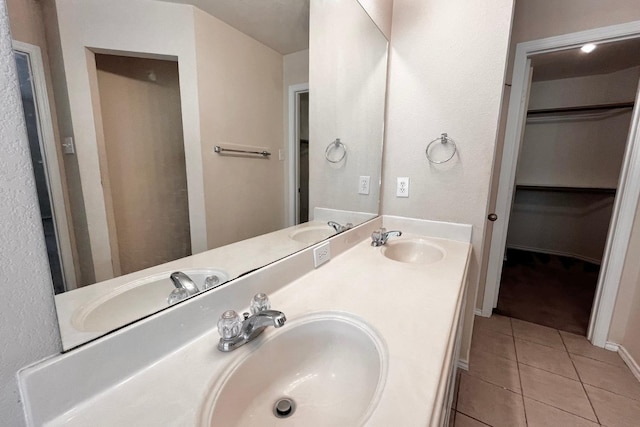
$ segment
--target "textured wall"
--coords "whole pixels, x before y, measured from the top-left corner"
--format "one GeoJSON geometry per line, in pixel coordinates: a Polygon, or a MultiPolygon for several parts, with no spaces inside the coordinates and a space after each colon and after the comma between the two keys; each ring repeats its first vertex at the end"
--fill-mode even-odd
{"type": "MultiPolygon", "coordinates": [[[[472,320],[486,218],[493,158],[506,62],[513,0],[495,0],[476,2],[457,0],[394,0],[388,88],[382,214],[473,224],[473,252],[469,268],[469,297],[466,316],[467,322],[472,320]],[[439,136],[441,132],[446,132],[457,142],[458,154],[447,163],[439,165],[430,164],[425,157],[425,148],[430,141],[439,136]],[[410,177],[410,198],[396,198],[396,177],[410,177]]],[[[467,323],[463,348],[467,348],[471,328],[467,323]]]]}
{"type": "Polygon", "coordinates": [[[0,0],[0,92],[3,98],[0,107],[0,198],[0,276],[3,291],[0,302],[0,411],[3,425],[16,426],[24,424],[16,376],[17,370],[37,360],[60,351],[60,340],[56,320],[50,279],[29,154],[12,54],[8,20],[5,1],[0,0]]]}

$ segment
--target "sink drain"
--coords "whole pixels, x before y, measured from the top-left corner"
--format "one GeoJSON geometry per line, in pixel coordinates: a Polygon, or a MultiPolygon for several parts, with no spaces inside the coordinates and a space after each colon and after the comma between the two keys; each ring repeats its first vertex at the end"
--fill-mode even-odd
{"type": "Polygon", "coordinates": [[[273,410],[274,415],[278,418],[286,418],[292,415],[295,411],[296,407],[295,403],[292,399],[288,398],[281,398],[276,401],[274,405],[273,410]]]}

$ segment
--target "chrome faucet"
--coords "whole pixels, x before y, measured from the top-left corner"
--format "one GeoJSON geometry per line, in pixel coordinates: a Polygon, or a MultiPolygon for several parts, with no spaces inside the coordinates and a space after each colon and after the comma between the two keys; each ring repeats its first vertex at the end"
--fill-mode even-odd
{"type": "Polygon", "coordinates": [[[182,272],[178,271],[171,274],[170,278],[174,285],[176,289],[185,289],[189,297],[200,292],[197,286],[189,276],[182,272]]]}
{"type": "Polygon", "coordinates": [[[327,224],[332,227],[333,227],[336,232],[336,233],[340,233],[349,229],[353,227],[353,224],[349,222],[344,225],[342,225],[335,221],[329,221],[327,224]]]}
{"type": "Polygon", "coordinates": [[[172,305],[182,300],[199,293],[200,291],[197,286],[189,276],[182,272],[178,271],[170,274],[170,279],[175,287],[169,295],[167,299],[167,304],[172,305]]]}
{"type": "Polygon", "coordinates": [[[389,237],[396,236],[401,236],[403,232],[399,231],[391,231],[387,232],[385,228],[381,228],[373,232],[371,236],[372,239],[371,246],[377,247],[385,245],[389,237]]]}
{"type": "Polygon", "coordinates": [[[265,293],[259,293],[254,296],[251,302],[250,310],[252,315],[247,312],[243,313],[244,319],[237,313],[233,310],[228,310],[223,313],[218,322],[218,330],[221,336],[217,347],[219,351],[229,352],[253,340],[259,335],[269,326],[273,326],[278,328],[284,325],[286,321],[286,317],[284,313],[270,309],[270,303],[265,293]]]}

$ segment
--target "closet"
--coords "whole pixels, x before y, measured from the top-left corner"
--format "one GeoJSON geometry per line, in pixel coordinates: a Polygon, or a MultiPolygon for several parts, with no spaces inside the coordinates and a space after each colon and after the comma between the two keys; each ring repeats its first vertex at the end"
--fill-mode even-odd
{"type": "Polygon", "coordinates": [[[502,314],[584,335],[587,328],[616,194],[629,129],[640,68],[636,67],[606,74],[536,81],[535,67],[523,140],[517,168],[515,193],[507,235],[507,245],[497,309],[502,314]]]}

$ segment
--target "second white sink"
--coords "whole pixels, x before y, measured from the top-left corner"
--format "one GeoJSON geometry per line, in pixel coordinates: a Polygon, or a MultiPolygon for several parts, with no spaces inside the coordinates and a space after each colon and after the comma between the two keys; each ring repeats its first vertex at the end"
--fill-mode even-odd
{"type": "Polygon", "coordinates": [[[382,254],[386,257],[393,260],[406,263],[425,264],[430,264],[438,261],[444,258],[446,251],[424,239],[399,239],[388,241],[382,249],[382,254]]]}

